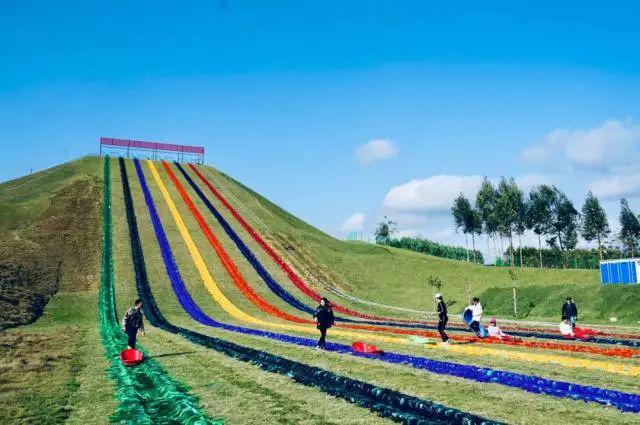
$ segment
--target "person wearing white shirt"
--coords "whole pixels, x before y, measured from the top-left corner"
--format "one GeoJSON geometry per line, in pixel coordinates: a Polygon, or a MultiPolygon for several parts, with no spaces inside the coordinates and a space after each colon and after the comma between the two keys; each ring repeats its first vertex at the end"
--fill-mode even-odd
{"type": "Polygon", "coordinates": [[[474,297],[471,305],[466,308],[472,312],[472,321],[470,324],[471,329],[475,332],[476,336],[480,337],[480,322],[482,318],[483,310],[482,306],[478,297],[474,297]]]}
{"type": "Polygon", "coordinates": [[[563,336],[569,337],[573,337],[575,336],[573,327],[568,319],[565,319],[560,323],[559,328],[560,331],[563,336]]]}
{"type": "Polygon", "coordinates": [[[491,318],[489,322],[490,326],[487,328],[488,335],[491,337],[502,339],[503,337],[507,337],[507,335],[503,333],[499,327],[497,326],[497,322],[495,318],[491,318]]]}

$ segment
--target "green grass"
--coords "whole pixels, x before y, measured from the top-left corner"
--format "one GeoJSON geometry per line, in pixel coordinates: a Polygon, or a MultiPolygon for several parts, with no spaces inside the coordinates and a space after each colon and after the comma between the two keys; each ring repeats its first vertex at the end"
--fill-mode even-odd
{"type": "MultiPolygon", "coordinates": [[[[318,352],[262,339],[210,329],[194,324],[181,309],[176,300],[160,259],[160,255],[138,183],[133,181],[132,188],[152,289],[162,311],[173,323],[318,366],[340,373],[443,403],[453,407],[513,423],[562,423],[574,419],[576,405],[574,401],[529,394],[518,390],[496,385],[474,383],[461,379],[427,373],[404,367],[377,363],[369,360],[318,352]],[[464,395],[474,393],[473,399],[464,395]]],[[[427,351],[422,348],[384,344],[386,350],[414,353],[429,357],[522,372],[550,378],[637,392],[638,388],[637,379],[628,377],[603,375],[600,371],[563,368],[555,365],[528,363],[500,359],[470,357],[441,350],[427,351]]],[[[154,198],[182,276],[192,295],[204,311],[217,319],[230,323],[239,323],[220,308],[205,289],[180,236],[152,178],[144,163],[143,169],[154,198]]],[[[240,296],[224,271],[188,212],[173,189],[169,190],[214,278],[227,296],[243,310],[257,317],[265,316],[240,296]]],[[[274,295],[268,293],[252,268],[234,252],[233,247],[214,220],[206,218],[214,232],[236,260],[242,274],[253,287],[264,292],[264,296],[270,303],[281,303],[274,295]]],[[[632,423],[635,417],[598,406],[579,403],[581,420],[602,423],[614,421],[632,423]]],[[[194,393],[204,400],[208,398],[208,389],[202,389],[203,379],[184,376],[183,381],[192,386],[194,393]]],[[[294,291],[273,265],[260,255],[265,265],[283,285],[294,291]]],[[[132,282],[130,266],[119,270],[121,282],[132,282]]],[[[122,263],[128,261],[125,245],[119,248],[122,263]]],[[[330,337],[338,342],[351,343],[349,340],[330,337]]],[[[161,172],[164,183],[168,185],[168,178],[161,172]]],[[[176,360],[192,355],[170,357],[176,360]]],[[[204,215],[205,209],[196,201],[204,215]]],[[[238,230],[246,241],[248,237],[238,230]]],[[[505,350],[517,350],[505,346],[505,350]]],[[[283,305],[286,311],[292,310],[283,305]]],[[[313,338],[315,334],[305,336],[313,338]]],[[[275,322],[279,319],[268,319],[275,322]]]]}
{"type": "MultiPolygon", "coordinates": [[[[429,275],[438,275],[444,283],[441,290],[452,312],[461,311],[467,304],[469,295],[482,297],[486,314],[509,318],[513,316],[512,295],[512,282],[507,268],[495,268],[430,256],[405,250],[359,242],[340,241],[303,222],[230,177],[212,168],[207,168],[205,173],[224,194],[233,194],[229,200],[251,225],[263,233],[285,258],[298,268],[317,291],[323,292],[320,279],[327,280],[357,297],[379,303],[420,310],[431,311],[433,307],[431,296],[433,290],[426,284],[429,275]],[[470,283],[470,294],[466,292],[465,283],[470,283]]],[[[639,319],[637,303],[624,301],[640,298],[640,287],[601,287],[597,270],[568,270],[525,268],[516,270],[519,299],[519,318],[558,321],[562,301],[570,294],[578,304],[581,321],[608,323],[610,317],[617,317],[621,324],[636,324],[639,319]]],[[[241,228],[221,204],[214,202],[237,231],[242,234],[241,228]]],[[[372,312],[398,315],[398,312],[371,307],[372,312]]],[[[367,311],[360,305],[337,299],[341,304],[367,311]]],[[[256,253],[261,249],[246,236],[245,239],[256,253]]],[[[268,261],[263,254],[260,259],[268,261]]]]}
{"type": "MultiPolygon", "coordinates": [[[[93,285],[73,273],[48,304],[42,317],[36,323],[7,331],[0,335],[0,343],[9,348],[0,352],[0,423],[105,423],[116,409],[112,383],[106,376],[107,365],[98,333],[97,307],[98,257],[84,268],[93,285]]],[[[320,292],[319,279],[328,279],[347,292],[371,301],[419,309],[431,309],[430,290],[425,283],[427,275],[438,274],[445,284],[442,290],[453,304],[452,311],[465,305],[464,281],[470,279],[473,293],[482,297],[490,314],[510,314],[511,284],[506,271],[422,255],[408,251],[365,244],[338,241],[303,222],[213,168],[206,170],[213,183],[242,201],[236,207],[252,225],[262,231],[262,222],[270,229],[265,234],[320,292]]],[[[126,161],[151,287],[163,314],[174,324],[386,387],[508,423],[532,424],[597,423],[638,423],[637,415],[623,414],[612,408],[540,395],[493,384],[484,384],[355,357],[314,351],[269,340],[212,329],[196,324],[183,312],[172,291],[131,161],[126,161]]],[[[294,423],[313,424],[336,423],[389,423],[371,412],[289,380],[190,343],[183,338],[149,326],[140,342],[173,378],[187,385],[211,417],[223,417],[229,423],[294,423]]],[[[627,322],[634,320],[636,288],[599,289],[596,271],[526,269],[519,273],[520,309],[531,318],[555,318],[562,296],[571,291],[588,320],[606,320],[611,311],[627,322]]],[[[13,188],[14,195],[0,194],[0,202],[22,210],[12,219],[0,222],[0,233],[21,232],[51,207],[50,194],[80,180],[91,180],[102,177],[100,160],[89,158],[1,185],[13,188]],[[56,190],[39,188],[44,182],[56,190]]],[[[473,357],[442,350],[428,350],[421,347],[384,344],[383,349],[462,363],[479,365],[590,385],[639,393],[638,379],[595,371],[487,357],[473,357]]],[[[116,309],[119,317],[137,296],[130,255],[128,235],[117,162],[112,160],[112,180],[116,309]]],[[[241,324],[219,307],[206,290],[145,163],[143,168],[185,284],[198,304],[208,314],[221,321],[241,324]]],[[[266,320],[283,323],[262,313],[238,292],[162,169],[158,169],[206,262],[208,269],[226,296],[243,311],[266,320]]],[[[271,293],[180,175],[180,180],[249,284],[268,302],[289,313],[301,315],[271,293]]],[[[209,197],[275,278],[296,297],[312,305],[224,209],[223,205],[209,197]]],[[[371,308],[371,312],[398,314],[382,308],[371,308]]],[[[351,340],[336,338],[330,333],[330,339],[347,344],[351,340]]],[[[640,360],[611,360],[639,365],[640,360]]],[[[359,305],[341,300],[341,304],[362,309],[359,305]]],[[[576,358],[604,359],[576,353],[576,358]]],[[[513,347],[498,347],[505,350],[523,351],[513,347]]]]}

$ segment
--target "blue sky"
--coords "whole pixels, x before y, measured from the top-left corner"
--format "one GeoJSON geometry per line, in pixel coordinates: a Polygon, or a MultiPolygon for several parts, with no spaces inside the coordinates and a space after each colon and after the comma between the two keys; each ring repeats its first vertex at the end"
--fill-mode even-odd
{"type": "Polygon", "coordinates": [[[637,23],[640,7],[632,2],[536,2],[534,7],[494,1],[491,6],[474,2],[384,2],[238,1],[201,2],[138,1],[134,2],[4,2],[0,7],[0,144],[0,181],[97,151],[100,135],[206,146],[207,163],[222,169],[309,222],[334,235],[343,236],[350,230],[370,230],[385,213],[398,220],[402,231],[450,243],[464,243],[454,232],[445,204],[460,190],[472,194],[480,176],[515,176],[526,186],[543,182],[556,183],[580,205],[588,188],[600,193],[612,218],[617,217],[619,197],[624,196],[640,211],[640,167],[636,166],[640,145],[640,29],[637,23]],[[355,153],[372,140],[370,152],[376,159],[365,161],[355,153]]]}

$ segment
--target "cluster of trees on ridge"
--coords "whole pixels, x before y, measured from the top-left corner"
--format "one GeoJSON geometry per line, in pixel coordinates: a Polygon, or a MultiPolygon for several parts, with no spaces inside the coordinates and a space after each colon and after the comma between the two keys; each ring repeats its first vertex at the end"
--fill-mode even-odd
{"type": "Polygon", "coordinates": [[[640,239],[640,220],[630,208],[626,199],[621,199],[621,209],[619,217],[620,231],[611,239],[611,231],[606,214],[598,199],[592,192],[588,193],[580,212],[563,192],[553,185],[542,185],[535,187],[526,195],[517,185],[513,178],[502,178],[496,188],[486,177],[475,197],[475,205],[461,193],[455,200],[451,210],[457,230],[461,230],[466,238],[471,235],[472,249],[443,245],[426,239],[405,237],[398,239],[392,237],[397,231],[396,223],[386,218],[378,226],[375,233],[377,243],[442,257],[483,263],[484,259],[475,246],[476,237],[485,233],[488,246],[490,240],[500,241],[500,256],[507,256],[506,264],[523,266],[591,268],[598,268],[598,260],[628,256],[635,257],[640,239]],[[523,247],[521,238],[526,231],[533,231],[538,239],[538,248],[523,247]],[[576,249],[579,236],[588,242],[597,241],[597,250],[576,249]],[[513,241],[517,235],[519,243],[516,251],[513,241]],[[505,239],[509,242],[506,251],[503,245],[505,239]],[[543,249],[542,238],[549,247],[543,249]]]}
{"type": "MultiPolygon", "coordinates": [[[[597,197],[590,191],[580,212],[563,192],[553,185],[541,185],[533,188],[526,197],[513,178],[502,178],[496,189],[486,176],[475,198],[475,207],[462,193],[455,199],[451,210],[457,230],[461,229],[465,236],[471,235],[472,243],[475,251],[475,236],[485,234],[490,239],[508,240],[507,252],[510,264],[514,264],[515,251],[513,241],[515,235],[519,240],[520,264],[523,264],[523,258],[521,238],[527,230],[533,231],[538,237],[539,266],[544,267],[543,259],[542,238],[552,250],[559,251],[562,257],[563,267],[567,266],[567,254],[576,248],[579,235],[587,242],[597,241],[599,259],[603,259],[603,246],[611,234],[610,228],[606,214],[597,197]]],[[[635,256],[640,238],[640,221],[630,208],[626,199],[622,199],[619,218],[620,230],[617,236],[623,248],[620,252],[635,256]]]]}
{"type": "Polygon", "coordinates": [[[483,265],[484,261],[481,251],[471,251],[461,247],[451,246],[420,238],[403,237],[399,239],[392,237],[397,231],[397,224],[385,217],[385,221],[380,222],[375,232],[376,243],[409,250],[434,256],[459,260],[472,261],[483,265]]]}

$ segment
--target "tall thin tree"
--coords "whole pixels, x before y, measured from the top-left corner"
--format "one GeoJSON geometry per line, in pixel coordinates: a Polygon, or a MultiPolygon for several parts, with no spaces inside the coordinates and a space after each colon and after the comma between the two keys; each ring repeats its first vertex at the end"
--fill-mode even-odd
{"type": "Polygon", "coordinates": [[[540,268],[543,268],[542,249],[542,245],[541,240],[543,235],[549,234],[551,230],[551,207],[554,197],[554,193],[553,188],[547,185],[542,185],[532,189],[529,194],[529,199],[527,211],[527,227],[532,230],[538,236],[538,251],[540,268]]]}
{"type": "Polygon", "coordinates": [[[507,179],[503,177],[500,182],[498,187],[496,203],[496,215],[499,226],[502,233],[509,238],[510,263],[512,267],[514,262],[513,245],[513,233],[515,232],[519,214],[521,210],[523,202],[523,195],[513,178],[507,179]]]}
{"type": "MultiPolygon", "coordinates": [[[[457,231],[460,228],[465,236],[465,240],[467,240],[467,234],[472,233],[473,238],[473,228],[474,212],[468,199],[461,193],[454,201],[452,208],[452,213],[457,231]]],[[[467,261],[470,260],[468,256],[467,261]]],[[[467,256],[468,254],[468,248],[467,250],[467,256]]],[[[475,239],[474,244],[475,246],[475,239]]]]}
{"type": "Polygon", "coordinates": [[[476,196],[476,205],[482,224],[483,230],[487,236],[487,249],[490,250],[489,243],[490,239],[497,232],[498,228],[496,217],[496,209],[495,207],[497,195],[496,190],[486,176],[485,176],[481,187],[476,196]]]}
{"type": "Polygon", "coordinates": [[[603,259],[603,254],[602,245],[603,241],[610,233],[609,225],[605,210],[601,205],[597,197],[595,197],[591,191],[589,191],[581,211],[582,213],[582,218],[581,235],[586,241],[590,242],[597,239],[599,257],[602,262],[603,259]]]}
{"type": "Polygon", "coordinates": [[[577,245],[578,237],[577,233],[579,214],[571,201],[566,195],[554,186],[553,189],[553,200],[551,204],[551,236],[546,242],[552,247],[557,247],[561,250],[563,262],[563,267],[567,268],[567,258],[566,253],[577,245]]]}
{"type": "Polygon", "coordinates": [[[640,236],[640,223],[637,216],[633,213],[628,204],[627,200],[623,198],[621,201],[621,209],[619,218],[621,229],[620,228],[619,238],[624,244],[631,255],[631,257],[635,257],[636,250],[640,236]]]}

